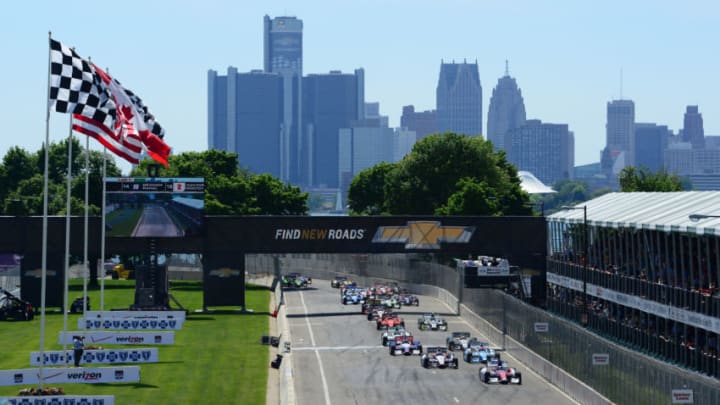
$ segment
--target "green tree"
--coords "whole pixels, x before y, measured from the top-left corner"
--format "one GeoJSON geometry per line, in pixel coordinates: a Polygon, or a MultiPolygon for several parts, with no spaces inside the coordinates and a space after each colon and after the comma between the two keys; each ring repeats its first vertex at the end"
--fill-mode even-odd
{"type": "Polygon", "coordinates": [[[450,196],[446,205],[436,209],[435,215],[487,215],[487,213],[495,213],[499,212],[498,201],[495,197],[494,192],[485,182],[466,177],[457,182],[457,191],[450,196]]]}
{"type": "Polygon", "coordinates": [[[637,168],[629,166],[622,169],[618,177],[620,187],[622,192],[671,192],[683,190],[682,181],[678,176],[672,175],[663,170],[653,173],[648,169],[643,167],[637,168]]]}
{"type": "Polygon", "coordinates": [[[431,215],[437,213],[463,213],[461,207],[470,208],[471,201],[481,194],[494,199],[494,203],[483,204],[479,207],[472,207],[472,212],[481,215],[526,215],[531,213],[528,195],[521,190],[516,168],[507,162],[504,152],[495,153],[492,144],[478,137],[469,137],[453,133],[433,135],[423,138],[403,160],[382,169],[378,169],[378,173],[360,173],[358,181],[351,184],[349,194],[355,196],[350,208],[356,213],[382,213],[396,215],[431,215]],[[383,179],[382,194],[376,185],[383,179]],[[449,201],[454,194],[453,203],[449,201]],[[382,202],[378,201],[381,194],[382,202]]]}
{"type": "MultiPolygon", "coordinates": [[[[296,187],[285,184],[268,174],[257,175],[238,167],[238,154],[213,149],[202,152],[186,152],[168,157],[169,168],[159,167],[159,177],[204,177],[206,183],[205,198],[205,213],[211,215],[304,215],[308,213],[307,202],[308,195],[296,187]]],[[[147,167],[155,162],[145,159],[130,174],[134,176],[147,176],[147,167]]]]}
{"type": "Polygon", "coordinates": [[[348,193],[348,205],[351,212],[361,215],[378,215],[386,213],[385,206],[385,195],[384,190],[387,174],[396,169],[397,164],[382,162],[378,164],[360,172],[353,178],[348,193]]]}

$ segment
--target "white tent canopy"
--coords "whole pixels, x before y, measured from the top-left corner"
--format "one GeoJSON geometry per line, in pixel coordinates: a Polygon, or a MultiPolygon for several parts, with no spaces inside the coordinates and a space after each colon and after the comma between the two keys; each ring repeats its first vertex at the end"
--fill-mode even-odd
{"type": "Polygon", "coordinates": [[[690,191],[686,192],[638,192],[626,193],[618,192],[606,194],[595,199],[578,204],[575,209],[563,210],[548,216],[547,221],[554,222],[582,223],[584,213],[582,207],[586,206],[588,224],[603,227],[628,227],[638,229],[658,230],[668,232],[686,232],[700,234],[720,235],[720,191],[690,191]],[[694,214],[717,216],[719,218],[706,218],[694,221],[688,217],[694,214]]]}
{"type": "Polygon", "coordinates": [[[556,193],[556,191],[551,188],[547,186],[534,176],[531,172],[525,171],[518,171],[518,176],[521,181],[521,189],[530,194],[541,194],[556,193]]]}

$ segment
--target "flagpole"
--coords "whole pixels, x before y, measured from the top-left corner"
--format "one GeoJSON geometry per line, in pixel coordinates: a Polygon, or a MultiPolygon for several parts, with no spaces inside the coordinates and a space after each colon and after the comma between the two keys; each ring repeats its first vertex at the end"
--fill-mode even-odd
{"type": "MultiPolygon", "coordinates": [[[[46,107],[45,144],[44,153],[43,217],[42,234],[41,293],[41,320],[40,343],[40,357],[41,359],[39,371],[39,389],[43,388],[44,355],[45,339],[45,318],[47,263],[47,251],[48,193],[49,169],[48,170],[49,158],[49,133],[50,109],[49,104],[46,107]]],[[[47,97],[46,102],[49,103],[50,97],[51,59],[50,47],[48,45],[48,62],[47,97]]],[[[52,33],[48,30],[48,38],[50,42],[52,33]]]]}
{"type": "MultiPolygon", "coordinates": [[[[85,201],[84,224],[83,269],[83,316],[85,317],[88,308],[87,289],[88,276],[89,272],[88,249],[88,227],[89,205],[89,152],[90,154],[89,145],[89,136],[86,136],[85,161],[85,201]]],[[[85,337],[86,323],[82,323],[83,337],[85,337]]]]}
{"type": "Polygon", "coordinates": [[[102,186],[101,220],[101,263],[102,269],[100,274],[102,274],[100,285],[101,289],[100,302],[100,311],[104,311],[104,299],[105,259],[105,224],[106,186],[105,182],[106,174],[106,164],[107,156],[106,154],[107,148],[103,147],[103,161],[102,186]]]}
{"type": "MultiPolygon", "coordinates": [[[[66,218],[65,241],[65,258],[64,281],[63,326],[64,335],[67,335],[68,327],[68,306],[69,284],[70,256],[70,247],[71,203],[71,191],[72,169],[72,114],[70,120],[68,139],[68,153],[66,203],[66,218]]],[[[65,365],[67,366],[69,361],[66,355],[67,346],[65,340],[63,340],[63,352],[65,356],[65,365]]]]}

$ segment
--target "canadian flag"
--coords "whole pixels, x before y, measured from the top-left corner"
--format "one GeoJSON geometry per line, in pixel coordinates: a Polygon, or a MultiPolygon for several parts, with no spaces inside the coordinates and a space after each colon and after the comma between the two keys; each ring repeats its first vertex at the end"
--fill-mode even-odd
{"type": "Polygon", "coordinates": [[[137,136],[145,147],[148,154],[153,159],[167,167],[168,165],[168,157],[171,149],[158,134],[162,134],[162,130],[139,98],[130,91],[126,89],[115,79],[114,79],[101,69],[93,64],[93,66],[109,90],[114,100],[117,107],[117,115],[113,131],[117,134],[128,134],[128,136],[137,136]]]}

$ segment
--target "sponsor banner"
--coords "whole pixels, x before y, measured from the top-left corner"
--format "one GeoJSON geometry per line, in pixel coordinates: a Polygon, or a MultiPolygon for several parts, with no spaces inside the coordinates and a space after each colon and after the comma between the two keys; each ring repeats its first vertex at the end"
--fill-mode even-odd
{"type": "MultiPolygon", "coordinates": [[[[85,350],[81,359],[81,364],[89,365],[92,364],[111,364],[134,363],[155,363],[159,361],[158,348],[140,348],[136,349],[99,349],[85,350]]],[[[51,366],[62,366],[68,364],[74,364],[73,349],[64,351],[45,351],[43,356],[44,360],[44,365],[51,366]]],[[[41,357],[40,352],[31,352],[30,357],[30,366],[39,366],[41,362],[41,357]]]]}
{"type": "Polygon", "coordinates": [[[549,324],[546,322],[535,322],[534,325],[534,331],[540,333],[545,333],[549,331],[549,324]]]}
{"type": "Polygon", "coordinates": [[[182,329],[183,321],[174,319],[138,319],[116,318],[78,318],[78,329],[107,329],[130,330],[178,330],[182,329]]]}
{"type": "MultiPolygon", "coordinates": [[[[115,383],[140,382],[140,366],[116,366],[114,367],[95,367],[63,368],[43,368],[43,384],[74,383],[115,383]]],[[[40,383],[40,369],[36,368],[31,368],[27,369],[0,370],[0,386],[21,385],[32,385],[40,383]]]]}
{"type": "Polygon", "coordinates": [[[673,404],[693,404],[694,400],[693,395],[694,397],[693,390],[689,389],[676,389],[671,391],[672,401],[673,404]]]}
{"type": "Polygon", "coordinates": [[[4,397],[0,396],[0,404],[17,405],[114,405],[114,396],[88,396],[66,395],[54,395],[50,396],[24,396],[4,397]]]}
{"type": "MultiPolygon", "coordinates": [[[[612,290],[589,283],[587,283],[586,290],[588,295],[596,297],[658,316],[664,318],[669,319],[712,332],[720,334],[720,318],[716,318],[684,309],[675,307],[649,300],[636,296],[626,294],[612,290]]],[[[582,281],[549,272],[547,272],[547,282],[578,291],[583,291],[582,285],[582,281]]]]}
{"type": "Polygon", "coordinates": [[[95,318],[102,319],[115,319],[115,318],[144,320],[174,320],[182,322],[186,321],[186,315],[185,311],[125,311],[87,311],[84,318],[91,319],[95,318]]]}
{"type": "Polygon", "coordinates": [[[167,345],[174,344],[174,332],[170,331],[144,332],[105,331],[80,331],[62,332],[59,332],[59,344],[72,344],[73,336],[85,336],[85,345],[92,345],[120,344],[124,345],[167,345]]]}
{"type": "Polygon", "coordinates": [[[593,354],[592,355],[592,364],[595,365],[603,365],[601,366],[609,365],[609,354],[605,353],[595,353],[593,354]]]}
{"type": "Polygon", "coordinates": [[[445,226],[439,221],[409,221],[403,226],[379,226],[373,236],[372,243],[403,243],[406,250],[417,249],[432,249],[439,250],[441,247],[440,243],[458,243],[467,244],[471,239],[475,231],[475,226],[445,226]]]}

